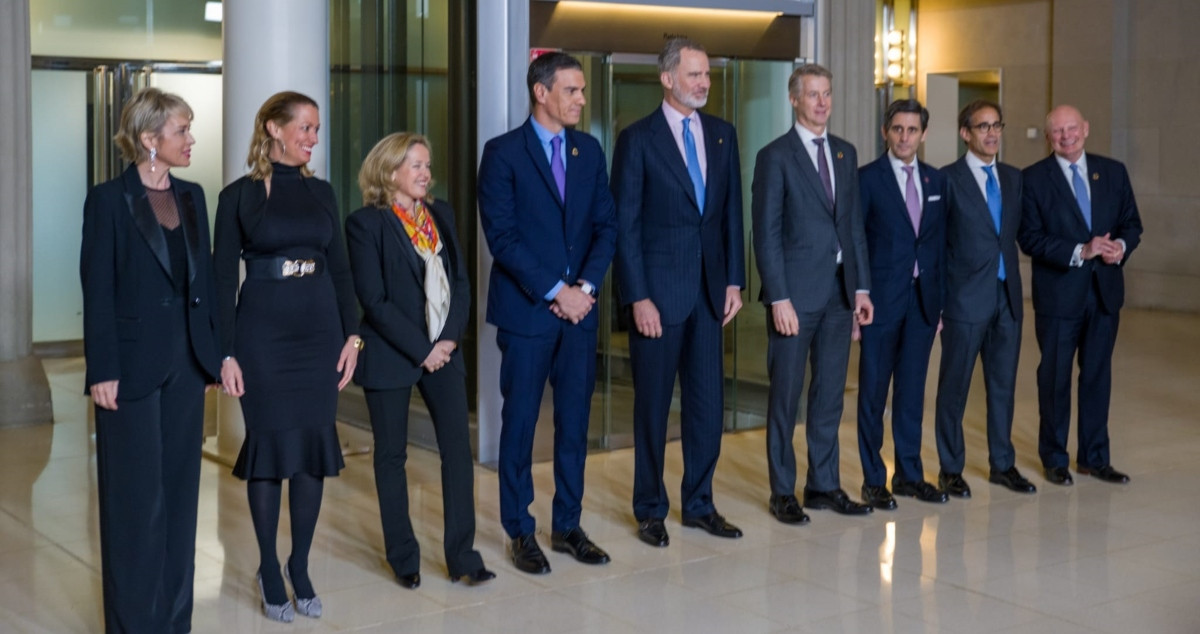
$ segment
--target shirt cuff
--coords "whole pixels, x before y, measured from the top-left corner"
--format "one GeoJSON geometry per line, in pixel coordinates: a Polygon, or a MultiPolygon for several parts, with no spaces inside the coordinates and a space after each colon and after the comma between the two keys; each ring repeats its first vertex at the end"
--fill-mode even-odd
{"type": "Polygon", "coordinates": [[[565,285],[565,282],[560,280],[556,284],[544,297],[545,300],[549,302],[553,301],[557,295],[565,285]]]}
{"type": "Polygon", "coordinates": [[[1083,264],[1083,260],[1081,254],[1084,244],[1081,243],[1076,245],[1071,257],[1069,264],[1070,267],[1081,267],[1083,264]]]}

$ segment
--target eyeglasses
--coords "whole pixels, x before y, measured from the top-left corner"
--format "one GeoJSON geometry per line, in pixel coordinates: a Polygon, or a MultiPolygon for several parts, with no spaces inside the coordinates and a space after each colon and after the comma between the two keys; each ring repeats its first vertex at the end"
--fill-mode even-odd
{"type": "Polygon", "coordinates": [[[992,123],[986,122],[982,122],[969,127],[983,134],[986,134],[992,131],[999,133],[1005,128],[1005,122],[998,122],[992,123]]]}

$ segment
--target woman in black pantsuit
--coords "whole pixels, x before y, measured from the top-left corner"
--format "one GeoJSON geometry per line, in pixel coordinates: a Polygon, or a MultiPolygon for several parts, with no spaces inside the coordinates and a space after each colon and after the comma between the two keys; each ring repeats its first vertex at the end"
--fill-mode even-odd
{"type": "Polygon", "coordinates": [[[94,399],[105,628],[109,632],[188,632],[191,628],[195,545],[205,386],[216,381],[219,370],[215,321],[207,214],[203,191],[198,185],[170,176],[170,168],[190,165],[192,109],[179,97],[150,87],[136,94],[123,110],[116,141],[124,157],[133,163],[122,175],[91,189],[85,202],[80,270],[84,301],[84,339],[88,393],[94,399]]]}
{"type": "Polygon", "coordinates": [[[362,331],[365,345],[355,378],[364,389],[375,441],[374,465],[387,559],[401,585],[412,590],[420,584],[418,546],[409,516],[406,472],[408,412],[413,385],[419,389],[434,423],[440,453],[445,528],[444,549],[450,579],[481,583],[494,577],[473,547],[475,528],[472,457],[470,447],[464,361],[458,347],[468,323],[471,292],[463,255],[456,237],[453,211],[447,203],[431,198],[430,145],[422,135],[397,132],[379,141],[365,159],[358,178],[365,205],[346,219],[346,232],[355,288],[364,312],[362,331]]]}
{"type": "Polygon", "coordinates": [[[215,227],[214,267],[217,280],[223,355],[221,375],[225,392],[240,397],[247,432],[233,474],[247,481],[248,500],[260,552],[257,580],[266,617],[274,621],[292,621],[295,612],[316,619],[323,610],[309,577],[308,560],[323,493],[323,478],[336,475],[344,465],[335,425],[338,393],[353,376],[359,347],[357,311],[333,188],[307,169],[321,120],[314,100],[296,92],[280,92],[267,100],[257,114],[247,163],[251,173],[229,184],[220,194],[215,227]],[[282,574],[275,549],[282,481],[288,479],[292,551],[282,574]],[[285,574],[293,585],[294,604],[287,598],[285,574]],[[244,259],[246,276],[239,289],[239,263],[244,259]]]}

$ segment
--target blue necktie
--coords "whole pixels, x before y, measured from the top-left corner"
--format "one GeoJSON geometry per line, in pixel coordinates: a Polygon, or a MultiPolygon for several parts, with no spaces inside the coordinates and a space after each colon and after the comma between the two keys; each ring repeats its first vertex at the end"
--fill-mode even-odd
{"type": "Polygon", "coordinates": [[[1072,171],[1072,180],[1075,196],[1089,231],[1092,229],[1092,211],[1086,182],[1082,176],[1080,168],[1077,164],[1071,164],[1070,167],[1072,171]]]}
{"type": "Polygon", "coordinates": [[[684,117],[682,121],[683,131],[683,140],[688,173],[693,185],[698,207],[702,216],[704,210],[706,190],[704,181],[699,164],[699,160],[694,137],[691,131],[689,118],[684,117]]]}
{"type": "Polygon", "coordinates": [[[563,164],[562,156],[561,152],[562,138],[558,136],[551,137],[552,154],[550,160],[552,173],[561,199],[565,202],[565,168],[563,164]]]}
{"type": "MultiPolygon", "coordinates": [[[[1001,225],[1001,212],[1002,208],[1001,195],[999,184],[994,172],[994,166],[989,165],[981,167],[986,173],[987,177],[985,190],[986,190],[987,205],[992,218],[997,235],[1000,235],[1001,225]]],[[[1002,281],[1006,279],[1006,273],[1003,254],[1001,251],[999,263],[998,279],[1002,281]]]]}

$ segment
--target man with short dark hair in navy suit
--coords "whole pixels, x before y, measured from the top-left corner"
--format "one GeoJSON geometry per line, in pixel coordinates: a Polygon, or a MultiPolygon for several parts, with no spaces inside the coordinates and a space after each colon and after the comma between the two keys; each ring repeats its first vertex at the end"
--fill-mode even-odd
{"type": "Polygon", "coordinates": [[[1072,485],[1066,444],[1070,426],[1072,364],[1079,358],[1077,471],[1110,483],[1127,483],[1129,477],[1111,466],[1107,428],[1111,390],[1112,357],[1124,295],[1123,267],[1140,240],[1142,226],[1127,171],[1122,163],[1083,150],[1090,126],[1076,107],[1063,104],[1047,114],[1045,133],[1054,153],[1024,170],[1023,217],[1018,239],[1023,250],[1032,257],[1035,330],[1042,356],[1037,373],[1040,421],[1039,452],[1047,480],[1058,485],[1072,485]]]}
{"type": "Polygon", "coordinates": [[[982,358],[986,398],[986,430],[989,455],[989,481],[1020,493],[1036,493],[1036,487],[1021,475],[1015,464],[1015,450],[1011,439],[1023,314],[1023,304],[1016,238],[1021,218],[1021,172],[998,159],[1004,122],[1000,105],[986,100],[972,100],[959,113],[960,136],[967,145],[967,152],[955,162],[942,168],[948,182],[949,202],[947,209],[946,295],[943,310],[942,352],[936,404],[935,427],[940,464],[939,489],[954,497],[969,498],[972,490],[962,475],[965,463],[963,420],[976,360],[982,358]]]}
{"type": "Polygon", "coordinates": [[[706,104],[710,85],[710,65],[703,47],[687,38],[672,38],[658,57],[664,98],[660,107],[619,134],[613,164],[613,189],[620,229],[615,267],[622,305],[630,306],[634,328],[628,336],[634,383],[634,434],[635,460],[633,506],[640,540],[653,546],[666,547],[670,541],[663,522],[670,505],[663,478],[667,423],[677,374],[681,388],[681,429],[684,470],[681,488],[682,522],[721,537],[739,538],[743,533],[717,512],[712,499],[712,480],[719,454],[724,421],[722,328],[732,320],[742,306],[741,287],[745,284],[740,163],[736,132],[728,122],[698,110],[706,104]]]}
{"type": "Polygon", "coordinates": [[[554,463],[555,483],[551,542],[553,550],[569,553],[582,563],[603,564],[610,559],[580,528],[589,414],[595,379],[598,316],[594,308],[597,287],[604,277],[615,250],[616,224],[603,150],[595,138],[570,128],[580,121],[585,80],[579,61],[557,51],[540,56],[530,64],[527,79],[533,113],[522,126],[486,142],[479,171],[478,195],[482,225],[493,259],[487,303],[487,321],[498,328],[497,342],[502,353],[500,387],[504,399],[499,454],[500,509],[502,525],[512,541],[512,561],[519,570],[536,574],[550,572],[549,564],[534,538],[536,523],[527,509],[534,496],[531,471],[533,435],[547,378],[554,391],[554,463]]]}
{"type": "Polygon", "coordinates": [[[872,324],[861,327],[857,424],[864,479],[862,494],[865,502],[878,509],[891,510],[897,507],[893,494],[935,503],[947,502],[947,495],[925,480],[921,452],[926,374],[943,304],[947,191],[944,174],[915,158],[926,135],[929,113],[915,98],[893,101],[886,110],[882,133],[889,150],[859,170],[859,182],[875,312],[872,324]],[[893,388],[891,417],[895,456],[891,493],[886,486],[887,470],[880,453],[883,444],[884,414],[889,388],[893,388]]]}

